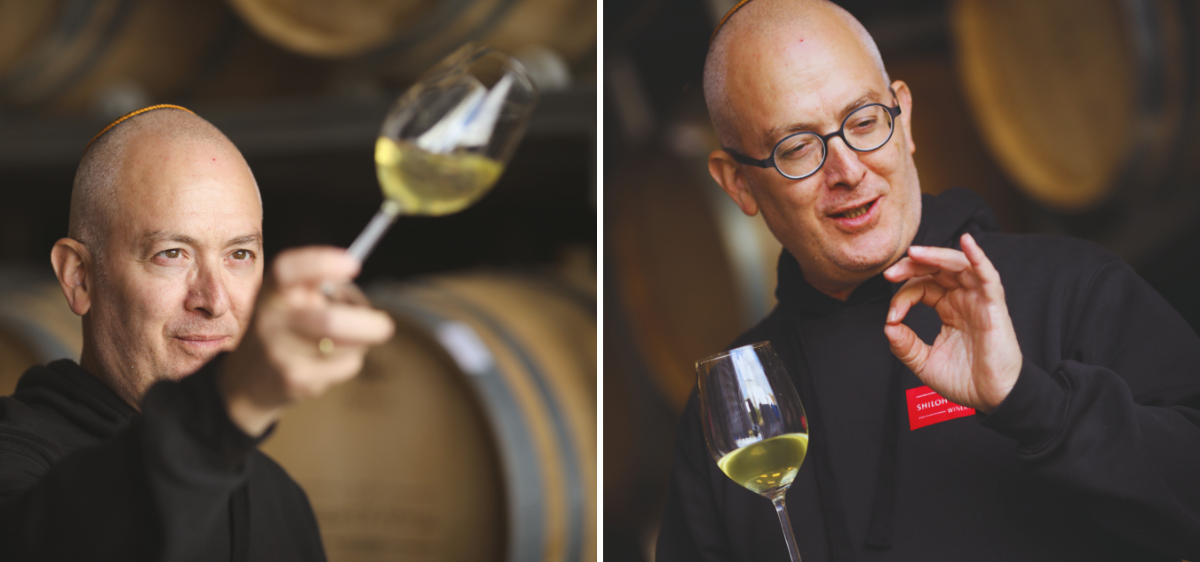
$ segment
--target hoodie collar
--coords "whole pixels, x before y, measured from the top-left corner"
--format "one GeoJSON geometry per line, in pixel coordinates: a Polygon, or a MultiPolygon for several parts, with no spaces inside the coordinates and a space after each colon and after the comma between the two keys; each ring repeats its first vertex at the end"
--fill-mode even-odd
{"type": "Polygon", "coordinates": [[[45,366],[36,366],[30,369],[21,377],[14,394],[29,402],[41,402],[57,411],[97,437],[105,438],[117,432],[137,416],[138,412],[98,379],[73,361],[64,359],[52,362],[45,366]]]}
{"type": "MultiPolygon", "coordinates": [[[[952,188],[937,196],[922,194],[922,217],[912,244],[958,248],[958,237],[972,225],[983,231],[998,230],[997,221],[983,199],[971,191],[964,188],[952,188]]],[[[777,300],[786,308],[805,314],[823,316],[881,298],[890,299],[898,285],[891,284],[880,273],[865,281],[853,291],[845,302],[825,294],[812,287],[804,277],[798,262],[785,248],[780,257],[778,268],[777,300]]]]}

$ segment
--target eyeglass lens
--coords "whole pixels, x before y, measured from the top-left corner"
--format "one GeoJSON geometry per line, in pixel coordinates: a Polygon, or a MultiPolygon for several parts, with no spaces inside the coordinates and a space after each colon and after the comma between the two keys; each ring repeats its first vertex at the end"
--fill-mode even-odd
{"type": "MultiPolygon", "coordinates": [[[[880,147],[889,139],[892,128],[891,114],[882,105],[870,105],[851,113],[843,123],[843,134],[848,145],[858,151],[869,151],[880,147]]],[[[802,133],[787,138],[777,146],[774,155],[776,167],[787,176],[796,177],[809,175],[821,166],[825,155],[825,145],[820,136],[814,133],[802,133]]]]}

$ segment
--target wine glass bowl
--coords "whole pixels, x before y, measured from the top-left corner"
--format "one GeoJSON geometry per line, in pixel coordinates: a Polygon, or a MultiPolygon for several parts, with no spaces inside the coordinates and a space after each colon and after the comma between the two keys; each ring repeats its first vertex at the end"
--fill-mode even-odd
{"type": "Polygon", "coordinates": [[[377,175],[385,200],[379,211],[347,251],[361,261],[365,259],[394,220],[401,215],[437,216],[458,212],[479,200],[497,181],[525,131],[538,97],[537,89],[519,62],[489,47],[467,44],[428,71],[395,102],[385,119],[376,142],[375,158],[377,175]]]}
{"type": "Polygon", "coordinates": [[[376,164],[378,178],[385,197],[399,204],[398,213],[409,215],[442,215],[460,211],[476,201],[494,185],[524,132],[537,97],[535,86],[517,61],[488,47],[466,45],[429,70],[420,80],[396,101],[383,123],[376,145],[376,164]]]}
{"type": "Polygon", "coordinates": [[[808,443],[808,425],[803,406],[782,364],[767,341],[741,347],[700,360],[696,364],[700,401],[700,411],[706,443],[719,468],[736,483],[771,500],[776,507],[793,562],[800,560],[783,498],[806,456],[808,443]]]}

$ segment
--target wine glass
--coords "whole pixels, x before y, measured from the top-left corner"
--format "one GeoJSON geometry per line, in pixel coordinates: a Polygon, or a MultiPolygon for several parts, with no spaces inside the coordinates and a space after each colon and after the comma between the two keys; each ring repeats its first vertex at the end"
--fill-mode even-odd
{"type": "Polygon", "coordinates": [[[741,347],[700,360],[696,364],[699,387],[701,416],[706,443],[719,468],[736,483],[771,500],[780,520],[792,562],[801,562],[785,504],[784,497],[806,455],[808,443],[808,427],[804,409],[785,369],[767,341],[741,347]]]}
{"type": "Polygon", "coordinates": [[[524,133],[538,97],[536,87],[519,62],[489,47],[466,44],[428,71],[396,101],[386,117],[376,143],[375,156],[377,175],[385,200],[380,209],[349,248],[347,252],[363,262],[399,215],[443,215],[461,211],[481,198],[496,182],[524,133]]]}

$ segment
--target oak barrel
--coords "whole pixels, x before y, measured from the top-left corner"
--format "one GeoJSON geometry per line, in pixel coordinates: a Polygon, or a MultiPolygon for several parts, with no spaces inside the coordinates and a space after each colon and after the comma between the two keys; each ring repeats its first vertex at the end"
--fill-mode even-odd
{"type": "Polygon", "coordinates": [[[1200,52],[1196,48],[1197,10],[1193,2],[1173,0],[1124,1],[1120,0],[957,0],[952,6],[951,21],[960,78],[981,133],[1000,165],[1030,197],[1049,207],[1065,211],[1087,211],[1122,194],[1131,200],[1150,194],[1166,183],[1180,184],[1195,176],[1195,158],[1200,125],[1197,113],[1197,75],[1200,70],[1200,52]]]}
{"type": "MultiPolygon", "coordinates": [[[[186,102],[195,97],[238,97],[315,90],[323,66],[278,48],[243,27],[227,5],[211,0],[138,1],[134,0],[64,0],[42,1],[0,0],[0,106],[14,111],[71,112],[90,110],[104,113],[105,98],[133,97],[126,104],[142,105],[163,101],[186,102]]],[[[117,115],[130,108],[114,108],[117,115]]]]}
{"type": "Polygon", "coordinates": [[[81,321],[68,307],[59,285],[48,265],[45,270],[11,265],[0,267],[0,395],[11,395],[21,374],[30,366],[64,358],[78,360],[82,345],[81,321]]]}
{"type": "Polygon", "coordinates": [[[383,53],[400,55],[395,64],[412,67],[418,72],[467,41],[477,41],[511,54],[526,46],[538,45],[549,48],[573,62],[594,50],[597,30],[596,2],[585,0],[353,0],[337,2],[314,2],[302,0],[228,0],[247,22],[264,36],[284,47],[306,55],[324,58],[340,58],[383,53]]]}
{"type": "Polygon", "coordinates": [[[436,277],[414,282],[375,285],[370,292],[373,303],[394,316],[398,330],[392,341],[369,352],[362,375],[288,412],[264,447],[305,488],[316,512],[329,557],[334,562],[401,559],[446,561],[455,560],[566,561],[594,560],[596,547],[596,337],[594,299],[548,278],[507,273],[477,273],[436,277]]]}
{"type": "Polygon", "coordinates": [[[612,208],[606,229],[619,315],[613,319],[629,326],[625,335],[666,401],[678,411],[695,383],[694,361],[718,351],[767,314],[774,305],[775,270],[781,247],[759,217],[746,217],[710,177],[702,160],[682,158],[666,152],[652,151],[623,167],[611,183],[612,208]]]}

